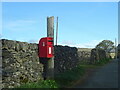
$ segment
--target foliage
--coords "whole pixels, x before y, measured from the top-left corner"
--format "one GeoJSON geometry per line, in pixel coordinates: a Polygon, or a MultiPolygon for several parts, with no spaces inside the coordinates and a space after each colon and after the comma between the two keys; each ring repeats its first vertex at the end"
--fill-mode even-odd
{"type": "Polygon", "coordinates": [[[96,62],[96,65],[103,65],[108,63],[111,59],[109,58],[105,58],[107,59],[103,59],[96,62]]]}
{"type": "Polygon", "coordinates": [[[58,88],[58,86],[56,82],[54,81],[56,80],[46,80],[42,81],[36,82],[23,84],[19,87],[16,88],[58,88]]]}
{"type": "Polygon", "coordinates": [[[74,68],[63,73],[57,74],[59,75],[55,75],[55,80],[47,80],[31,83],[22,84],[20,87],[16,87],[18,88],[58,88],[65,87],[71,84],[71,83],[79,78],[84,75],[85,71],[84,68],[83,68],[79,65],[78,67],[74,68]]]}
{"type": "Polygon", "coordinates": [[[108,40],[104,40],[97,45],[96,46],[97,49],[102,49],[106,51],[107,52],[108,52],[114,48],[114,43],[112,41],[108,40]]]}
{"type": "Polygon", "coordinates": [[[85,72],[84,68],[81,67],[81,66],[77,66],[79,67],[74,68],[63,73],[59,74],[55,76],[55,81],[61,86],[59,87],[64,87],[68,86],[74,81],[80,78],[85,72]]]}
{"type": "Polygon", "coordinates": [[[19,87],[16,88],[64,88],[64,87],[72,85],[72,82],[74,82],[81,78],[85,73],[87,69],[94,68],[96,68],[98,66],[103,65],[109,62],[111,59],[107,58],[108,59],[104,59],[97,61],[94,65],[92,64],[93,65],[89,64],[84,63],[86,64],[81,64],[74,68],[70,70],[66,71],[63,73],[62,73],[55,75],[55,80],[46,80],[32,83],[28,83],[24,84],[19,87]]]}
{"type": "Polygon", "coordinates": [[[74,68],[71,70],[69,70],[63,73],[56,75],[55,80],[60,86],[58,87],[64,87],[69,86],[73,83],[72,82],[76,81],[81,78],[83,78],[81,77],[85,74],[86,70],[92,68],[90,69],[95,68],[108,63],[111,59],[107,58],[105,59],[103,59],[98,61],[94,64],[89,64],[87,63],[81,64],[80,63],[78,67],[74,68]]]}

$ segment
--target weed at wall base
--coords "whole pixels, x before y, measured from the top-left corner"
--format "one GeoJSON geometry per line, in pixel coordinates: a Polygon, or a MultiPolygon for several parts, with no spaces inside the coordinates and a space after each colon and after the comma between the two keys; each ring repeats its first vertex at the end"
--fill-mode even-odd
{"type": "Polygon", "coordinates": [[[105,59],[100,60],[94,64],[98,65],[102,65],[106,64],[113,59],[107,58],[105,59]]]}
{"type": "Polygon", "coordinates": [[[54,81],[56,80],[43,80],[45,81],[41,81],[34,83],[36,82],[32,83],[29,83],[23,84],[19,87],[15,87],[18,88],[58,88],[58,86],[56,82],[54,81]]]}
{"type": "Polygon", "coordinates": [[[76,80],[82,76],[85,72],[84,68],[81,67],[81,66],[77,66],[79,67],[74,68],[63,73],[59,74],[55,76],[55,80],[60,86],[61,87],[63,88],[70,85],[71,83],[72,82],[76,80]]]}

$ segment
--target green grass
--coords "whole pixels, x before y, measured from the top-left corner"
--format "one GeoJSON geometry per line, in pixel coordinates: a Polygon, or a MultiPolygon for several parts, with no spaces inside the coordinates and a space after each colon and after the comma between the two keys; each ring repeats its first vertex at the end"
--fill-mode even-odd
{"type": "Polygon", "coordinates": [[[113,59],[107,58],[105,59],[100,60],[95,63],[97,65],[104,65],[111,61],[113,59]]]}
{"type": "Polygon", "coordinates": [[[99,60],[99,62],[97,62],[94,64],[88,64],[84,63],[86,64],[81,64],[74,68],[70,70],[68,70],[63,73],[62,73],[55,75],[55,80],[45,80],[37,82],[31,83],[22,84],[20,87],[16,87],[19,88],[62,88],[72,85],[72,82],[74,82],[81,78],[82,78],[82,77],[85,73],[87,69],[93,68],[97,68],[95,67],[103,65],[107,63],[112,59],[101,59],[103,60],[99,60]]]}
{"type": "Polygon", "coordinates": [[[59,85],[61,87],[65,87],[71,85],[71,83],[79,78],[83,75],[84,75],[85,71],[84,68],[83,68],[79,65],[78,67],[74,68],[71,70],[69,70],[63,73],[59,74],[55,76],[55,80],[59,85]]]}
{"type": "Polygon", "coordinates": [[[15,88],[58,88],[58,86],[56,82],[54,81],[56,80],[46,80],[37,82],[22,84],[21,86],[15,88]]]}
{"type": "Polygon", "coordinates": [[[84,68],[83,68],[79,65],[78,67],[74,68],[63,73],[61,73],[57,75],[55,75],[55,80],[47,80],[36,82],[23,84],[20,86],[15,88],[59,88],[69,86],[71,83],[72,82],[76,80],[82,76],[82,74],[83,76],[85,72],[84,68]]]}
{"type": "Polygon", "coordinates": [[[80,65],[80,66],[85,69],[92,68],[96,68],[97,66],[98,65],[93,65],[87,64],[84,64],[80,65]]]}

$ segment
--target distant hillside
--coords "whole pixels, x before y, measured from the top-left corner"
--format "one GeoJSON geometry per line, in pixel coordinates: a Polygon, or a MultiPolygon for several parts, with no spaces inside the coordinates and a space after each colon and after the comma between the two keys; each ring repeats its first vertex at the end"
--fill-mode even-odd
{"type": "Polygon", "coordinates": [[[94,48],[78,48],[78,51],[90,51],[94,48]]]}

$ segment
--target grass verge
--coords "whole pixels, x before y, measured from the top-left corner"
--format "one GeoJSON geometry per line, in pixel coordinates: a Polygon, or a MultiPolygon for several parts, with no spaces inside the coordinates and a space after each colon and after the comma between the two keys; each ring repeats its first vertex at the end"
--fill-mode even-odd
{"type": "Polygon", "coordinates": [[[82,68],[79,64],[79,66],[65,72],[57,75],[55,76],[55,80],[59,85],[59,86],[63,88],[72,84],[72,82],[76,80],[81,77],[82,77],[82,74],[83,76],[85,72],[84,68],[82,68]]]}
{"type": "Polygon", "coordinates": [[[74,68],[70,70],[68,70],[63,73],[62,73],[55,75],[55,80],[47,80],[41,81],[34,83],[36,82],[32,83],[28,83],[24,84],[19,87],[16,88],[62,88],[70,86],[76,81],[82,78],[85,74],[88,69],[93,69],[97,67],[105,64],[109,62],[111,59],[101,59],[103,60],[99,60],[99,62],[97,62],[94,64],[81,64],[74,68]]]}
{"type": "Polygon", "coordinates": [[[58,84],[54,81],[56,80],[45,80],[43,81],[42,81],[31,83],[22,84],[21,86],[15,88],[58,88],[58,84]]]}
{"type": "Polygon", "coordinates": [[[113,59],[108,58],[100,60],[95,63],[97,65],[102,65],[106,64],[112,60],[113,59]]]}
{"type": "Polygon", "coordinates": [[[107,59],[109,58],[105,59],[99,60],[99,62],[97,62],[94,64],[85,64],[87,63],[78,65],[78,67],[76,67],[71,70],[69,70],[63,73],[59,74],[55,76],[55,80],[59,85],[59,86],[63,88],[66,87],[71,86],[74,82],[75,84],[75,80],[76,81],[83,78],[83,76],[87,73],[92,71],[90,70],[92,70],[99,67],[104,65],[111,61],[111,59],[107,59]]]}

